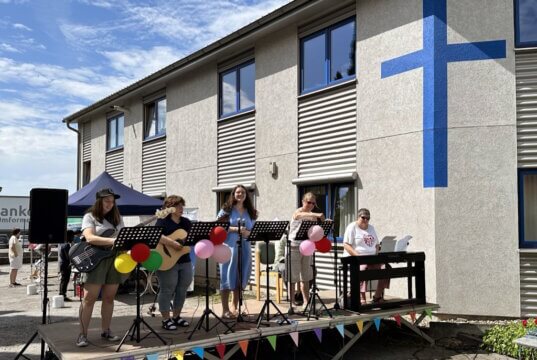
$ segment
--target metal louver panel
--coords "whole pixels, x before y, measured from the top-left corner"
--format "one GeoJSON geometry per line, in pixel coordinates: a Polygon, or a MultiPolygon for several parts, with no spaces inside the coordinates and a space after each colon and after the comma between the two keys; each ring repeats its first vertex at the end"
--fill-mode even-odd
{"type": "Polygon", "coordinates": [[[82,124],[82,162],[90,161],[91,159],[91,122],[87,122],[82,124]]]}
{"type": "Polygon", "coordinates": [[[166,138],[164,137],[153,141],[143,143],[142,158],[142,192],[149,195],[159,195],[165,191],[166,187],[166,138]]]}
{"type": "Polygon", "coordinates": [[[218,123],[218,143],[217,174],[218,186],[232,186],[238,184],[255,183],[255,116],[250,116],[238,119],[223,120],[218,123]]]}
{"type": "Polygon", "coordinates": [[[521,312],[520,316],[525,318],[530,317],[537,317],[537,253],[520,253],[520,290],[521,312]]]}
{"type": "Polygon", "coordinates": [[[519,168],[537,167],[537,48],[530,51],[516,51],[516,93],[517,115],[517,142],[518,164],[519,168]]]}
{"type": "Polygon", "coordinates": [[[110,152],[106,154],[106,162],[105,164],[106,170],[116,181],[123,182],[124,157],[124,153],[123,149],[122,149],[116,151],[110,152]]]}
{"type": "Polygon", "coordinates": [[[316,176],[325,176],[341,174],[356,171],[356,145],[357,141],[356,130],[356,116],[357,112],[356,105],[356,86],[354,82],[350,85],[299,100],[298,113],[298,178],[305,178],[316,176]]]}

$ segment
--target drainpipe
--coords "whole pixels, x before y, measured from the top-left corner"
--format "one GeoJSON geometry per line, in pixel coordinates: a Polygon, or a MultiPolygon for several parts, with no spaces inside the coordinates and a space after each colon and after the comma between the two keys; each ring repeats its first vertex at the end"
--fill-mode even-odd
{"type": "Polygon", "coordinates": [[[81,136],[80,131],[76,129],[71,126],[71,121],[65,121],[67,128],[77,133],[77,174],[76,189],[79,190],[80,188],[79,183],[80,185],[80,163],[79,165],[80,159],[80,144],[81,136]]]}

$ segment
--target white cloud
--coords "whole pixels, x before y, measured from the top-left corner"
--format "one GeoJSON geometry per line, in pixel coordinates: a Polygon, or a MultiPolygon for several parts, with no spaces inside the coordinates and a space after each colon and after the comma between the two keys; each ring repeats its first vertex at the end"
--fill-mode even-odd
{"type": "Polygon", "coordinates": [[[72,172],[76,167],[76,134],[65,127],[51,130],[18,125],[19,126],[0,126],[0,161],[2,165],[2,183],[3,189],[2,193],[8,195],[28,195],[30,189],[36,187],[65,188],[73,192],[76,187],[76,172],[72,172]]]}
{"type": "Polygon", "coordinates": [[[0,51],[16,53],[20,53],[20,51],[9,44],[5,43],[0,43],[0,51]]]}
{"type": "Polygon", "coordinates": [[[19,23],[15,23],[14,25],[13,23],[13,27],[17,29],[29,31],[32,31],[32,29],[28,27],[23,24],[19,23]]]}
{"type": "Polygon", "coordinates": [[[80,0],[80,2],[89,5],[104,8],[112,8],[114,5],[114,3],[110,1],[104,0],[80,0]]]}
{"type": "Polygon", "coordinates": [[[184,55],[170,47],[160,46],[156,46],[148,50],[136,49],[130,49],[122,51],[105,51],[101,54],[108,59],[112,68],[129,77],[135,79],[140,79],[180,59],[184,55]]]}

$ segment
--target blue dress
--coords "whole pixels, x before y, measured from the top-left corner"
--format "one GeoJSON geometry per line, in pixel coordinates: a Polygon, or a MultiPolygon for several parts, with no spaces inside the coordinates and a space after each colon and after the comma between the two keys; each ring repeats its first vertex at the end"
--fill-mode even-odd
{"type": "MultiPolygon", "coordinates": [[[[233,290],[238,289],[238,283],[239,279],[238,272],[238,244],[239,234],[236,232],[229,232],[225,242],[230,247],[232,254],[231,259],[228,263],[220,264],[220,290],[233,290]]],[[[252,263],[251,254],[251,245],[246,239],[242,239],[241,268],[242,266],[242,289],[246,288],[251,272],[252,263]]],[[[239,218],[243,218],[245,222],[244,226],[250,231],[256,221],[251,219],[247,211],[245,209],[242,215],[234,208],[233,208],[229,216],[230,226],[236,227],[239,218]]],[[[217,217],[220,217],[226,213],[221,209],[217,217]]]]}

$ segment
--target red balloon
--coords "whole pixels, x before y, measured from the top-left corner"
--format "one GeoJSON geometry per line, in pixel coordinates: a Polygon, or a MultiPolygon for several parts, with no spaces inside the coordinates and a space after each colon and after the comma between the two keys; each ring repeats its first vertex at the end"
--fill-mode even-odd
{"type": "Polygon", "coordinates": [[[141,263],[145,261],[149,258],[150,254],[150,249],[147,245],[142,243],[139,243],[134,245],[131,249],[131,256],[133,260],[139,263],[141,263]]]}
{"type": "Polygon", "coordinates": [[[316,250],[322,253],[326,253],[330,251],[332,246],[331,242],[327,237],[323,237],[322,239],[316,242],[315,241],[316,250]]]}
{"type": "Polygon", "coordinates": [[[218,226],[211,229],[209,238],[211,242],[215,245],[219,245],[223,244],[227,237],[227,232],[223,227],[219,226],[218,226]]]}

